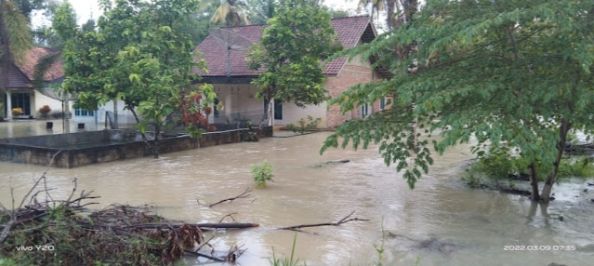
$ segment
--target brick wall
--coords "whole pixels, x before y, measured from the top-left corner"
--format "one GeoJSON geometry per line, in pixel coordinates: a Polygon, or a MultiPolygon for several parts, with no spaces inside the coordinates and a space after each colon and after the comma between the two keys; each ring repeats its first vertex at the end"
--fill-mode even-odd
{"type": "MultiPolygon", "coordinates": [[[[352,86],[358,84],[371,82],[375,79],[373,72],[369,64],[361,61],[362,60],[350,60],[342,69],[337,76],[327,78],[326,87],[331,97],[334,98],[338,96],[352,86]]],[[[346,114],[341,114],[339,106],[334,105],[328,106],[327,119],[327,128],[335,128],[347,120],[361,117],[360,108],[358,108],[346,114]]],[[[371,113],[379,110],[379,102],[369,107],[369,113],[371,113]]]]}

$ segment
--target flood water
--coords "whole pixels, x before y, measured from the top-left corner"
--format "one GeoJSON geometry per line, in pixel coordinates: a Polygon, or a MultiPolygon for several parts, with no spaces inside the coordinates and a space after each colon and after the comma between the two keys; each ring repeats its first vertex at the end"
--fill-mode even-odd
{"type": "MultiPolygon", "coordinates": [[[[562,184],[555,189],[557,199],[545,211],[522,197],[466,188],[459,178],[471,155],[467,148],[459,147],[436,159],[430,174],[423,177],[412,192],[394,168],[386,167],[374,148],[366,151],[332,150],[320,157],[319,148],[327,134],[319,133],[299,137],[264,139],[257,143],[232,144],[163,155],[159,160],[144,158],[70,169],[51,169],[48,174],[50,186],[55,187],[54,197],[65,196],[71,191],[73,176],[78,178],[79,189],[95,190],[102,207],[116,202],[137,205],[149,204],[155,206],[155,212],[166,217],[191,222],[216,222],[230,212],[237,221],[259,223],[261,228],[224,233],[213,245],[224,249],[236,243],[247,250],[239,261],[240,265],[267,265],[274,246],[275,254],[288,255],[295,232],[273,230],[277,227],[300,224],[336,221],[355,210],[357,216],[371,221],[347,223],[341,226],[309,229],[297,235],[296,256],[311,265],[372,265],[377,259],[376,247],[384,246],[384,265],[547,265],[553,262],[570,265],[591,265],[594,254],[594,202],[594,187],[588,187],[583,180],[562,184]],[[208,204],[240,193],[253,183],[249,171],[250,165],[267,160],[274,166],[274,180],[266,189],[254,189],[250,199],[243,199],[209,208],[208,204]],[[574,251],[504,251],[507,245],[569,246],[574,251]],[[320,165],[328,160],[352,160],[345,164],[320,165]]],[[[17,196],[22,195],[46,168],[0,162],[0,200],[8,206],[10,186],[15,187],[17,196]]]]}

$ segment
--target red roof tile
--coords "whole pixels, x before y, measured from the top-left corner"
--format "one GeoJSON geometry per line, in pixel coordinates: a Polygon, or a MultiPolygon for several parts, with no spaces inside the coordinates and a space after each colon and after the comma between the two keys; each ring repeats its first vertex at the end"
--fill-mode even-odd
{"type": "MultiPolygon", "coordinates": [[[[197,48],[206,62],[208,69],[208,73],[196,70],[197,73],[205,77],[214,76],[227,76],[228,72],[230,76],[242,77],[249,76],[256,76],[262,71],[257,71],[249,68],[246,61],[246,57],[250,47],[259,41],[265,25],[246,25],[248,26],[230,27],[225,27],[212,32],[197,48]],[[232,47],[227,58],[226,43],[231,43],[232,47]]],[[[331,23],[336,33],[338,39],[345,49],[352,48],[358,44],[366,30],[370,25],[370,21],[368,16],[356,16],[356,17],[334,18],[331,23]]],[[[338,74],[346,62],[346,58],[338,58],[326,64],[324,72],[327,75],[334,75],[338,74]]]]}
{"type": "MultiPolygon", "coordinates": [[[[41,60],[47,56],[53,55],[59,52],[49,48],[37,47],[29,50],[23,59],[22,63],[18,64],[19,69],[26,75],[28,79],[32,81],[34,79],[35,67],[41,60]]],[[[63,77],[64,76],[63,65],[63,61],[57,61],[48,68],[44,76],[43,81],[54,81],[63,77]]]]}

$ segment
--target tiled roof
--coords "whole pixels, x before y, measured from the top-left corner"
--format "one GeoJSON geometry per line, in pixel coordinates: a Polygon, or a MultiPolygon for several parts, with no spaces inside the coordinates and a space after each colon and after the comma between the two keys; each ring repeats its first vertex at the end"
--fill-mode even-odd
{"type": "MultiPolygon", "coordinates": [[[[22,63],[18,65],[19,69],[26,75],[29,80],[34,80],[35,67],[39,62],[42,58],[58,53],[58,51],[48,48],[39,47],[35,47],[28,51],[24,58],[22,63]]],[[[43,81],[53,81],[62,78],[64,75],[63,66],[63,62],[58,60],[48,68],[44,76],[43,81]]]]}
{"type": "MultiPolygon", "coordinates": [[[[256,76],[262,71],[257,71],[249,68],[246,61],[246,57],[249,50],[250,46],[256,43],[260,40],[265,25],[249,25],[247,26],[229,27],[221,28],[221,30],[213,31],[197,48],[206,62],[208,69],[208,73],[204,73],[200,71],[196,70],[197,73],[205,77],[222,77],[228,75],[237,77],[256,76]],[[229,56],[227,58],[227,51],[225,42],[233,44],[229,56]],[[226,71],[230,64],[230,71],[226,71]]],[[[352,48],[356,46],[367,29],[370,25],[370,21],[368,16],[351,17],[337,18],[333,19],[331,23],[336,33],[338,39],[345,49],[352,48]]],[[[334,75],[338,74],[346,62],[346,58],[338,58],[326,64],[324,74],[329,75],[334,75]]]]}
{"type": "MultiPolygon", "coordinates": [[[[29,50],[20,63],[11,65],[9,69],[5,72],[8,79],[7,86],[9,88],[33,88],[32,82],[34,79],[35,67],[42,58],[57,53],[57,51],[47,48],[36,47],[29,50]]],[[[56,81],[64,76],[63,69],[63,65],[61,61],[57,61],[49,67],[44,75],[43,80],[47,82],[56,81]]],[[[0,69],[1,72],[6,70],[0,69]]],[[[0,81],[3,85],[3,81],[0,81]]]]}

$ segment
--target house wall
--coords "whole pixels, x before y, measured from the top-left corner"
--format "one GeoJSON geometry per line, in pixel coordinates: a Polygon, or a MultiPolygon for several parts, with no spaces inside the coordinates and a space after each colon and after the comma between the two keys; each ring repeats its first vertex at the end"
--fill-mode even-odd
{"type": "Polygon", "coordinates": [[[51,113],[55,113],[62,112],[62,102],[44,95],[38,91],[36,90],[35,90],[32,101],[32,115],[35,117],[39,117],[39,109],[44,106],[47,105],[51,108],[51,113]]]}
{"type": "Polygon", "coordinates": [[[300,107],[293,103],[283,103],[283,120],[275,120],[275,126],[285,126],[289,124],[293,124],[296,125],[299,121],[299,120],[307,118],[307,116],[311,116],[313,119],[320,118],[321,120],[318,126],[323,128],[327,128],[327,115],[326,117],[327,109],[327,104],[328,103],[324,102],[317,105],[307,105],[303,107],[300,107]]]}
{"type": "MultiPolygon", "coordinates": [[[[375,75],[369,63],[359,57],[355,57],[347,62],[337,76],[329,77],[326,82],[325,86],[328,91],[331,98],[335,98],[352,86],[359,84],[371,82],[376,79],[375,75]]],[[[345,114],[341,114],[340,107],[336,105],[328,106],[327,119],[327,128],[335,128],[346,121],[352,119],[362,117],[361,110],[359,107],[352,111],[345,114]]],[[[369,113],[380,111],[379,101],[369,107],[369,113]]]]}
{"type": "Polygon", "coordinates": [[[215,90],[219,101],[222,105],[222,110],[219,110],[219,116],[215,117],[213,112],[209,117],[209,123],[233,123],[238,119],[249,119],[254,123],[260,122],[265,114],[264,105],[264,101],[257,98],[257,88],[249,84],[214,84],[215,90]]]}

